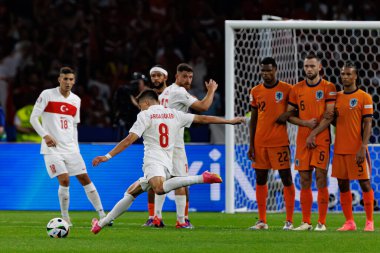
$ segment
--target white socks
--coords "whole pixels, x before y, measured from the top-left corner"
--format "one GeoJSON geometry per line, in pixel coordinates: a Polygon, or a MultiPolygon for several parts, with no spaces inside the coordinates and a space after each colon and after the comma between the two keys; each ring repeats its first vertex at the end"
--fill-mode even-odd
{"type": "Polygon", "coordinates": [[[162,212],[164,201],[165,203],[166,194],[160,195],[155,194],[155,208],[154,206],[155,210],[155,216],[156,216],[161,219],[162,217],[162,212]]]}
{"type": "Polygon", "coordinates": [[[135,199],[133,196],[127,193],[125,193],[123,198],[119,201],[107,215],[107,216],[99,221],[98,225],[101,227],[102,227],[106,225],[118,217],[123,213],[128,210],[131,205],[135,199]]]}
{"type": "Polygon", "coordinates": [[[185,217],[186,199],[186,195],[175,195],[176,210],[177,214],[177,219],[180,224],[186,223],[185,222],[185,217]]]}
{"type": "Polygon", "coordinates": [[[91,183],[84,186],[83,187],[89,200],[95,209],[98,213],[100,218],[102,218],[106,216],[98,193],[96,188],[94,184],[91,181],[91,183]]]}
{"type": "Polygon", "coordinates": [[[66,187],[59,185],[58,194],[60,205],[61,213],[62,217],[69,217],[68,211],[69,205],[69,187],[66,187]]]}
{"type": "Polygon", "coordinates": [[[203,177],[202,175],[198,175],[196,176],[176,177],[166,180],[163,184],[163,188],[166,193],[170,192],[170,191],[178,188],[187,186],[195,184],[199,184],[203,183],[203,177]]]}

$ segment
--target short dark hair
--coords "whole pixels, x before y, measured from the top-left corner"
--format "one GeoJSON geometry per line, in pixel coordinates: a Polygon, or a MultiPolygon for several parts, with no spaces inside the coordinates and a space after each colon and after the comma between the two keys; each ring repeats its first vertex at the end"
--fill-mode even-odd
{"type": "Polygon", "coordinates": [[[357,68],[355,63],[351,61],[347,61],[343,64],[342,68],[351,68],[355,70],[355,73],[357,73],[357,68]]]}
{"type": "Polygon", "coordinates": [[[277,65],[275,59],[271,57],[266,57],[262,59],[260,63],[262,65],[271,65],[276,68],[277,68],[277,65]]]}
{"type": "Polygon", "coordinates": [[[311,52],[310,53],[306,55],[305,59],[311,60],[309,59],[315,59],[320,62],[321,60],[321,59],[318,55],[317,53],[311,52]]]}
{"type": "Polygon", "coordinates": [[[182,63],[178,65],[177,68],[177,72],[182,72],[184,71],[189,72],[193,72],[193,68],[188,64],[184,63],[182,63]]]}
{"type": "Polygon", "coordinates": [[[143,100],[147,99],[149,100],[153,100],[159,102],[158,95],[153,89],[146,88],[148,89],[144,89],[136,98],[136,99],[138,103],[143,100]]]}
{"type": "Polygon", "coordinates": [[[74,74],[75,76],[75,71],[71,68],[66,66],[61,68],[60,69],[59,73],[62,74],[74,74]]]}

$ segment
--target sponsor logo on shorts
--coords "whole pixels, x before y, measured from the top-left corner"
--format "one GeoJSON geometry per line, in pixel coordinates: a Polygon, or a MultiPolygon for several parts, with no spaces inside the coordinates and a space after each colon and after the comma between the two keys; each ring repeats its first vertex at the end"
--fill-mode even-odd
{"type": "Polygon", "coordinates": [[[49,166],[52,173],[55,174],[56,173],[56,169],[54,164],[53,164],[49,166]]]}

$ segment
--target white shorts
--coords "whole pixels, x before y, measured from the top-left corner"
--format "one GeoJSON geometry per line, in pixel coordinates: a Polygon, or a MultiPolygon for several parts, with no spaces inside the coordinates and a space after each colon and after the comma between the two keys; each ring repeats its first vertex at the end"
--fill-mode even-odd
{"type": "Polygon", "coordinates": [[[59,175],[66,173],[70,176],[74,176],[87,173],[86,166],[84,161],[80,153],[73,153],[71,154],[61,154],[57,155],[47,154],[44,155],[44,159],[47,171],[50,177],[53,178],[59,175]]]}
{"type": "Polygon", "coordinates": [[[185,149],[183,148],[174,148],[173,155],[173,165],[172,176],[176,177],[177,176],[188,176],[188,162],[185,149]]]}
{"type": "Polygon", "coordinates": [[[143,167],[144,176],[139,178],[139,182],[143,190],[146,191],[150,189],[152,187],[149,185],[149,181],[151,178],[159,176],[165,178],[165,180],[171,178],[171,175],[169,171],[165,166],[158,164],[155,165],[151,164],[143,167]]]}

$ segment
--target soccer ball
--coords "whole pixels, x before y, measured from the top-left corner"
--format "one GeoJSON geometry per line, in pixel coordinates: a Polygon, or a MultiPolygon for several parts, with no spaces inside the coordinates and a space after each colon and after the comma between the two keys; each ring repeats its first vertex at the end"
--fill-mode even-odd
{"type": "Polygon", "coordinates": [[[69,226],[67,222],[61,218],[53,218],[48,222],[47,227],[46,226],[48,236],[49,236],[53,238],[62,238],[66,237],[69,233],[69,226]]]}

